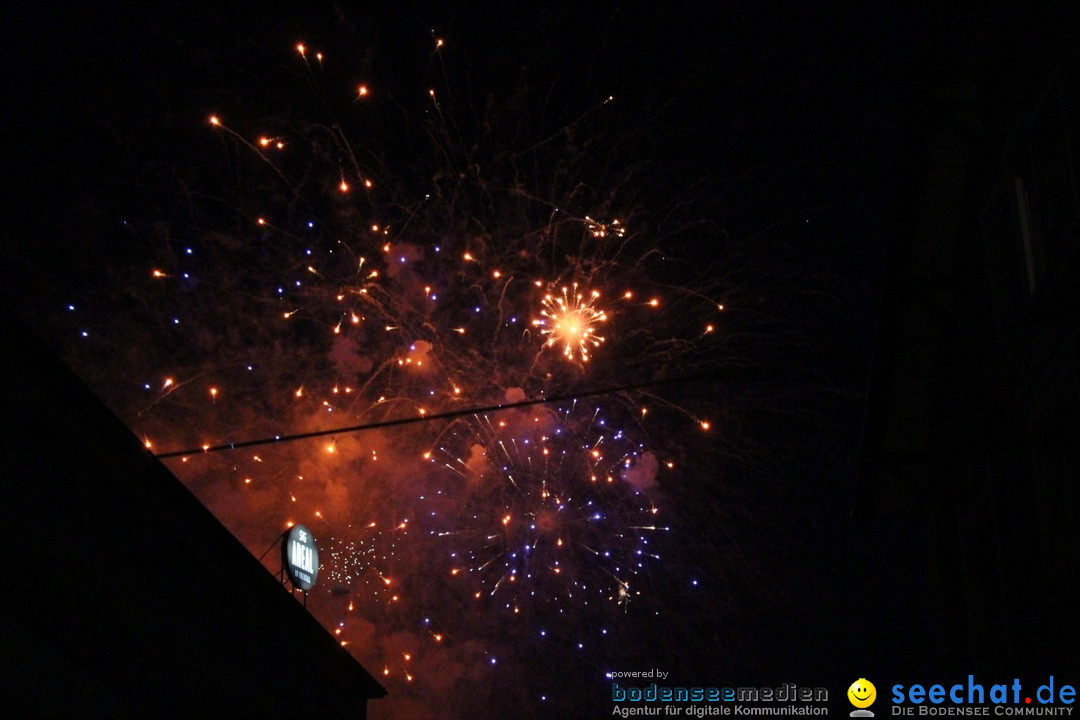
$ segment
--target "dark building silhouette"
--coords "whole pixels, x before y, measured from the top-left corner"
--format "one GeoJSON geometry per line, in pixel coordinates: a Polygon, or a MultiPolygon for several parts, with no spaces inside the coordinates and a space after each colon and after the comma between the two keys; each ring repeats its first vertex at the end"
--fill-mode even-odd
{"type": "Polygon", "coordinates": [[[6,717],[308,717],[365,718],[367,701],[387,693],[138,440],[103,404],[28,331],[5,320],[0,345],[3,373],[3,470],[0,488],[0,525],[6,556],[0,625],[0,711],[6,717]]]}
{"type": "Polygon", "coordinates": [[[1080,562],[1078,488],[1080,465],[1080,62],[1076,4],[992,2],[964,11],[948,11],[926,44],[913,91],[915,100],[902,153],[896,229],[885,274],[881,323],[854,518],[858,534],[884,547],[871,574],[884,612],[862,617],[893,627],[892,662],[899,668],[936,667],[952,675],[986,672],[1074,675],[1080,668],[1080,562]],[[905,626],[919,631],[899,637],[905,626]]]}

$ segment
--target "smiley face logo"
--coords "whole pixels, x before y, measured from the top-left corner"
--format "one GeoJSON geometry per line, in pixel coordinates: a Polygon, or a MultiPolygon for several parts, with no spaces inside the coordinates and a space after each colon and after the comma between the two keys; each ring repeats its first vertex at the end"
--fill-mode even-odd
{"type": "Polygon", "coordinates": [[[873,704],[876,698],[876,688],[872,683],[864,678],[860,678],[849,687],[847,694],[849,700],[854,707],[862,709],[868,707],[873,704]]]}

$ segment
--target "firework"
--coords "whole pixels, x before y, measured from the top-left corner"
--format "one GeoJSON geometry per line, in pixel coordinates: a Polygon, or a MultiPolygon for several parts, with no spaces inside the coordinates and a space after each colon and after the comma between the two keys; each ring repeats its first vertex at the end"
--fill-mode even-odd
{"type": "Polygon", "coordinates": [[[385,602],[395,602],[398,596],[388,568],[396,562],[396,540],[393,536],[385,537],[375,521],[359,527],[349,524],[342,531],[332,534],[324,540],[325,550],[322,559],[326,566],[325,576],[331,584],[331,592],[338,594],[353,594],[357,588],[362,588],[360,594],[366,598],[371,598],[385,602]]]}
{"type": "Polygon", "coordinates": [[[607,313],[594,306],[601,294],[594,290],[585,295],[581,294],[576,283],[570,288],[563,286],[560,295],[545,294],[542,302],[543,307],[540,313],[542,319],[534,320],[533,325],[541,328],[541,334],[547,337],[546,346],[562,345],[562,355],[571,361],[579,359],[583,362],[589,361],[589,350],[599,347],[605,339],[597,334],[598,324],[607,321],[607,313]]]}
{"type": "MultiPolygon", "coordinates": [[[[715,323],[718,305],[708,294],[651,280],[656,245],[647,233],[630,233],[631,220],[610,218],[617,193],[593,207],[568,168],[590,166],[590,158],[551,141],[535,147],[533,161],[565,153],[547,196],[534,189],[502,188],[492,178],[521,172],[517,155],[492,154],[485,173],[457,165],[462,148],[440,112],[424,130],[436,164],[411,177],[362,160],[373,155],[349,140],[347,113],[331,134],[311,123],[211,118],[209,129],[236,150],[235,169],[256,179],[232,196],[237,224],[186,239],[147,270],[157,309],[174,336],[162,349],[155,381],[148,382],[140,422],[148,438],[176,437],[175,427],[201,427],[192,447],[220,445],[277,417],[286,433],[368,421],[426,416],[508,400],[565,395],[589,379],[587,367],[603,373],[606,384],[644,381],[695,356],[715,323]]],[[[571,405],[457,421],[450,429],[416,427],[390,435],[339,437],[295,456],[274,472],[239,465],[226,471],[256,478],[258,487],[303,479],[305,505],[327,516],[326,577],[351,603],[366,599],[406,611],[425,604],[429,571],[404,528],[413,514],[442,542],[433,556],[444,558],[447,587],[515,614],[625,610],[645,589],[664,527],[653,499],[659,463],[645,445],[648,409],[625,392],[605,399],[605,410],[571,405]],[[430,483],[433,462],[458,483],[420,490],[414,477],[430,483]],[[400,518],[384,528],[364,522],[378,511],[400,518]]],[[[333,64],[306,45],[296,55],[308,73],[333,64]]],[[[365,84],[355,97],[377,111],[382,99],[365,84]]]]}
{"type": "Polygon", "coordinates": [[[651,455],[639,444],[631,443],[623,431],[609,427],[600,409],[589,410],[574,403],[565,408],[476,416],[460,424],[437,449],[441,464],[458,481],[449,483],[447,492],[456,508],[441,515],[444,522],[453,522],[455,527],[430,530],[430,534],[445,541],[451,566],[448,572],[464,584],[475,599],[488,601],[518,615],[523,609],[561,612],[565,609],[624,605],[640,593],[639,580],[646,575],[646,562],[660,560],[652,535],[669,530],[657,524],[658,507],[629,480],[651,455]]]}
{"type": "MultiPolygon", "coordinates": [[[[573,397],[582,389],[645,383],[668,374],[692,372],[722,335],[715,287],[675,283],[656,236],[656,223],[634,206],[628,178],[605,176],[599,154],[572,142],[618,106],[607,98],[525,153],[510,148],[484,124],[465,138],[451,113],[451,91],[406,88],[423,106],[418,133],[389,141],[421,149],[408,159],[352,139],[371,137],[371,117],[399,112],[387,88],[365,77],[326,87],[336,56],[300,44],[291,58],[304,89],[317,88],[312,108],[328,108],[333,117],[254,116],[224,107],[203,128],[218,152],[220,185],[200,192],[227,202],[192,221],[142,227],[147,255],[132,273],[147,322],[126,328],[113,349],[129,392],[122,412],[156,453],[432,415],[530,399],[573,397]],[[325,99],[346,96],[343,108],[325,99]]],[[[579,652],[649,605],[669,533],[659,473],[674,473],[651,449],[672,444],[650,424],[677,403],[621,391],[596,402],[568,402],[372,432],[334,434],[245,457],[201,452],[173,464],[181,478],[257,553],[290,522],[304,522],[320,542],[324,584],[312,591],[310,608],[341,643],[390,682],[413,688],[430,681],[419,668],[447,663],[497,673],[510,624],[516,637],[548,637],[558,652],[579,652]]],[[[709,422],[678,408],[682,429],[709,422]]]]}

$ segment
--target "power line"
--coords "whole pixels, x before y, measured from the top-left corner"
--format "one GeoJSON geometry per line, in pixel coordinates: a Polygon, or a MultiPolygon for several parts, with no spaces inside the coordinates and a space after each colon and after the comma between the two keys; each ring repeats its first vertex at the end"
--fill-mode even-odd
{"type": "Polygon", "coordinates": [[[677,383],[693,382],[711,378],[711,374],[667,378],[638,383],[592,390],[568,395],[484,406],[416,417],[401,418],[344,427],[237,442],[157,454],[157,459],[164,459],[231,450],[263,445],[277,444],[334,435],[420,423],[545,404],[568,402],[583,398],[593,397],[677,383]]]}

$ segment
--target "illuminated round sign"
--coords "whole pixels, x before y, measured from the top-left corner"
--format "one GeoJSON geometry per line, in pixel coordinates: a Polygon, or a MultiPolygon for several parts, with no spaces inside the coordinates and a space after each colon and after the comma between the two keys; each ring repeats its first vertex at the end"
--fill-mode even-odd
{"type": "Polygon", "coordinates": [[[284,537],[282,547],[282,562],[286,573],[293,586],[305,591],[313,587],[317,579],[319,566],[317,548],[312,534],[305,526],[297,524],[290,528],[284,537]]]}

